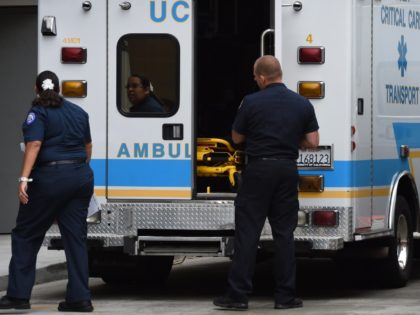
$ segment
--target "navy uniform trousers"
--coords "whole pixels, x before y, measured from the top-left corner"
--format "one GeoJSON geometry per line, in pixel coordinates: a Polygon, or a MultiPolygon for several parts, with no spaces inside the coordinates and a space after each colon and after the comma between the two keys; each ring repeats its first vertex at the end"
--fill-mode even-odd
{"type": "Polygon", "coordinates": [[[297,225],[297,217],[299,205],[297,192],[298,176],[296,162],[292,160],[254,160],[249,163],[243,175],[243,180],[238,192],[235,202],[235,231],[234,254],[228,278],[229,287],[227,293],[231,298],[241,301],[248,301],[247,295],[252,291],[252,279],[255,267],[257,249],[261,232],[267,217],[271,226],[275,249],[274,272],[275,284],[274,297],[276,303],[288,303],[296,296],[295,281],[296,270],[295,249],[293,233],[297,225]]]}
{"type": "Polygon", "coordinates": [[[87,231],[87,210],[93,191],[93,172],[87,163],[35,167],[31,174],[33,182],[28,183],[28,189],[29,201],[27,205],[20,204],[16,225],[12,232],[12,256],[9,267],[9,278],[7,295],[14,298],[30,299],[31,293],[35,278],[36,258],[46,232],[55,220],[57,221],[62,237],[67,262],[68,278],[66,301],[71,302],[86,300],[90,300],[90,291],[88,285],[88,263],[86,239],[87,231]]]}

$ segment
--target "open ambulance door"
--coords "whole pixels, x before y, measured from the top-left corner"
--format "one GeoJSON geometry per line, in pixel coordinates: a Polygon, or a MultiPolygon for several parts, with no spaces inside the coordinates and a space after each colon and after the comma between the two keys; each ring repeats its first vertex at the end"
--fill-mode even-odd
{"type": "MultiPolygon", "coordinates": [[[[374,183],[372,176],[372,107],[371,82],[372,38],[372,0],[345,1],[325,0],[317,0],[287,1],[275,1],[275,53],[281,62],[286,86],[309,99],[314,107],[320,128],[320,146],[315,150],[302,150],[297,161],[300,175],[314,175],[322,177],[318,184],[316,193],[301,191],[299,195],[301,207],[325,206],[329,203],[352,210],[356,217],[353,223],[356,230],[370,228],[372,224],[372,188],[374,183]]],[[[378,194],[384,194],[384,190],[378,190],[378,194]]],[[[382,49],[376,50],[382,54],[382,49]]]]}
{"type": "Polygon", "coordinates": [[[192,115],[193,53],[192,45],[193,23],[193,0],[163,1],[141,1],[123,2],[119,0],[108,0],[108,74],[107,165],[107,198],[112,199],[191,199],[193,187],[192,115]],[[137,107],[133,108],[132,100],[141,98],[146,94],[149,101],[154,103],[154,109],[137,107]],[[144,81],[139,85],[136,80],[127,85],[127,80],[132,74],[147,78],[150,82],[150,90],[144,81]],[[128,93],[138,93],[129,97],[128,93]]]}

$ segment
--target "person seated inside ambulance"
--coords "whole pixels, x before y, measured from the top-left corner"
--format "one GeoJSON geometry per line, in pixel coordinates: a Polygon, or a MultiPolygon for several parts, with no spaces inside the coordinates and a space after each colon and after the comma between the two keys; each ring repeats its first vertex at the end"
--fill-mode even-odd
{"type": "Polygon", "coordinates": [[[150,112],[160,113],[164,111],[162,106],[153,94],[153,90],[151,86],[150,80],[143,76],[133,74],[128,78],[126,87],[127,91],[127,96],[129,100],[132,105],[129,110],[133,113],[152,113],[150,112]]]}

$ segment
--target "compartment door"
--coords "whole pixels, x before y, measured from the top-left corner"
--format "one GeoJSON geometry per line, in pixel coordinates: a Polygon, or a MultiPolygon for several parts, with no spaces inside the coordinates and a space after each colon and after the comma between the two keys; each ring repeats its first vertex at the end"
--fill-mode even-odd
{"type": "Polygon", "coordinates": [[[191,199],[193,187],[192,117],[193,47],[192,43],[193,25],[193,0],[161,1],[134,1],[128,2],[108,0],[108,100],[107,197],[111,199],[191,199]],[[154,110],[143,107],[145,101],[154,103],[154,110]],[[132,79],[133,74],[142,77],[132,79]]]}

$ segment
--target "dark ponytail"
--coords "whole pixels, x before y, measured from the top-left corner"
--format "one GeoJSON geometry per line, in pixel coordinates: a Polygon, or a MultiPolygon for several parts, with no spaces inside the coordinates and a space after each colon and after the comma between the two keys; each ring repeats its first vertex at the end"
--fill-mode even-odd
{"type": "Polygon", "coordinates": [[[54,72],[50,71],[43,71],[37,76],[36,81],[36,88],[38,93],[37,97],[33,101],[31,106],[56,107],[62,106],[63,98],[59,93],[60,91],[59,84],[59,80],[57,76],[54,72]]]}

